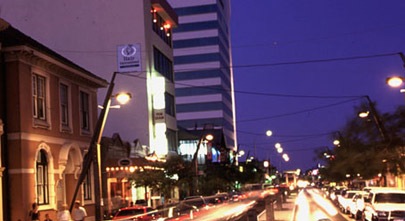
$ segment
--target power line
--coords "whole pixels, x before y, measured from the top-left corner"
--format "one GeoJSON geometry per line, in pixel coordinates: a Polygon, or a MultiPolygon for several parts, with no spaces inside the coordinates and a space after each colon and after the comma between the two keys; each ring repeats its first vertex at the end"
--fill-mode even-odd
{"type": "Polygon", "coordinates": [[[306,112],[318,110],[327,108],[345,103],[351,102],[355,100],[363,98],[363,96],[359,96],[359,97],[352,99],[347,100],[335,103],[317,107],[313,108],[305,109],[300,111],[292,112],[284,114],[275,115],[266,117],[256,118],[241,120],[237,120],[238,123],[248,122],[255,121],[265,120],[282,117],[298,114],[304,113],[306,112]]]}
{"type": "Polygon", "coordinates": [[[237,67],[238,68],[260,67],[267,66],[271,66],[290,65],[304,64],[313,63],[318,63],[329,62],[340,61],[351,60],[364,59],[382,57],[392,56],[395,55],[399,55],[399,53],[387,53],[383,54],[367,55],[361,56],[341,57],[336,58],[322,59],[307,60],[297,61],[288,62],[268,63],[260,64],[242,65],[232,66],[233,68],[237,67]]]}
{"type": "MultiPolygon", "coordinates": [[[[286,135],[274,134],[270,137],[316,137],[320,136],[329,135],[334,132],[328,132],[324,133],[310,134],[292,135],[286,135]]],[[[256,133],[247,131],[237,130],[238,133],[253,135],[264,136],[264,133],[256,133]]]]}
{"type": "MultiPolygon", "coordinates": [[[[353,96],[355,95],[347,96],[334,96],[304,95],[289,94],[269,93],[258,92],[246,91],[234,90],[234,93],[263,96],[278,97],[300,98],[305,98],[326,99],[334,99],[353,98],[357,98],[360,96],[353,96]]],[[[174,84],[179,85],[193,87],[205,88],[208,90],[220,91],[227,92],[231,92],[230,88],[228,90],[221,88],[213,88],[213,86],[195,85],[183,83],[179,83],[177,82],[174,84]]],[[[124,75],[131,77],[135,77],[141,79],[146,80],[146,78],[139,75],[143,73],[139,73],[136,75],[129,73],[121,73],[124,75]]]]}

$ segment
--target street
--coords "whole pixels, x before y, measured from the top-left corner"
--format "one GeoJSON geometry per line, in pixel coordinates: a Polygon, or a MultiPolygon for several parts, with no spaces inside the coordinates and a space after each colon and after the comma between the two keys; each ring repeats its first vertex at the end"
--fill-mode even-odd
{"type": "Polygon", "coordinates": [[[231,202],[209,207],[203,208],[198,211],[185,216],[175,218],[169,220],[214,220],[253,221],[288,221],[292,220],[297,221],[325,221],[329,220],[338,221],[354,220],[347,215],[341,213],[335,205],[333,205],[331,201],[323,197],[319,189],[313,189],[309,188],[303,190],[297,194],[293,194],[288,197],[287,201],[282,204],[282,208],[279,208],[275,203],[274,208],[274,218],[266,219],[266,212],[263,205],[260,205],[260,198],[253,199],[253,198],[244,200],[239,202],[231,202]]]}

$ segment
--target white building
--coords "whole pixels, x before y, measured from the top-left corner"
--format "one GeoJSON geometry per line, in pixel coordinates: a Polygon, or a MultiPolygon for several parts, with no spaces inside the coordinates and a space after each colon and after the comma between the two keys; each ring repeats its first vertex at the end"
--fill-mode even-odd
{"type": "MultiPolygon", "coordinates": [[[[119,133],[123,140],[130,140],[139,139],[142,145],[148,146],[159,155],[164,156],[168,151],[177,149],[175,105],[175,96],[171,34],[173,27],[177,26],[177,16],[166,0],[122,0],[118,2],[102,0],[98,1],[64,0],[59,1],[45,0],[32,1],[10,0],[0,1],[0,16],[8,21],[15,27],[31,36],[72,61],[92,72],[108,80],[111,79],[112,74],[118,70],[117,59],[117,48],[121,45],[136,44],[140,46],[140,55],[141,59],[140,70],[123,75],[118,74],[115,80],[115,87],[114,92],[126,91],[132,94],[132,100],[120,109],[114,109],[110,110],[104,132],[104,136],[110,136],[114,133],[119,133]]],[[[100,105],[104,99],[105,90],[99,96],[100,105]]]]}

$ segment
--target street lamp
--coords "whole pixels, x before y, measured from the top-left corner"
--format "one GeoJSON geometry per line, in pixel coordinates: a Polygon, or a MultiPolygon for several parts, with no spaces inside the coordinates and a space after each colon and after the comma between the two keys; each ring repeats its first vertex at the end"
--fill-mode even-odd
{"type": "Polygon", "coordinates": [[[267,181],[267,177],[269,177],[269,170],[270,164],[269,160],[265,160],[264,162],[263,160],[263,165],[266,171],[264,178],[265,176],[265,183],[267,181]]]}
{"type": "Polygon", "coordinates": [[[205,141],[212,141],[214,138],[215,137],[211,134],[202,134],[199,139],[199,140],[197,144],[196,150],[193,156],[192,163],[191,165],[193,165],[195,170],[195,173],[196,185],[195,189],[197,193],[199,192],[198,185],[198,160],[197,160],[199,149],[200,151],[201,144],[205,141]]]}
{"type": "Polygon", "coordinates": [[[369,116],[369,114],[371,114],[373,118],[375,124],[380,133],[381,136],[384,142],[386,142],[390,139],[388,139],[388,135],[385,128],[384,124],[381,121],[380,117],[375,108],[374,104],[369,97],[370,96],[363,96],[367,99],[368,105],[369,107],[371,112],[367,111],[368,112],[360,112],[358,116],[362,118],[365,118],[369,116]]]}
{"type": "MultiPolygon", "coordinates": [[[[384,124],[381,121],[380,117],[375,108],[373,104],[368,96],[365,96],[367,99],[370,109],[371,113],[367,112],[362,114],[360,112],[359,116],[365,118],[363,117],[368,117],[369,114],[371,114],[373,118],[375,124],[380,133],[382,139],[385,145],[383,150],[388,153],[388,149],[387,148],[389,144],[390,139],[389,135],[386,131],[384,124]]],[[[388,163],[387,159],[383,159],[387,164],[387,175],[389,172],[388,163]]],[[[387,176],[384,176],[385,182],[384,186],[386,186],[387,176]]]]}
{"type": "MultiPolygon", "coordinates": [[[[394,76],[387,78],[386,81],[387,84],[392,87],[398,87],[402,85],[405,79],[404,77],[397,76],[394,76]]],[[[405,55],[401,52],[397,53],[399,54],[403,62],[405,68],[405,55]]],[[[405,89],[401,89],[400,92],[405,93],[405,89]]]]}
{"type": "Polygon", "coordinates": [[[333,141],[334,146],[335,145],[336,146],[340,146],[340,141],[336,139],[333,141]]]}
{"type": "Polygon", "coordinates": [[[114,83],[116,74],[120,72],[114,72],[108,88],[100,114],[97,120],[96,126],[89,146],[88,152],[85,156],[82,167],[81,173],[78,180],[72,199],[70,206],[70,211],[72,211],[74,203],[75,203],[77,194],[80,187],[87,175],[92,163],[93,163],[94,192],[95,198],[95,220],[102,220],[103,218],[101,207],[102,203],[101,196],[102,198],[101,177],[101,164],[100,141],[111,104],[111,98],[119,98],[118,102],[119,101],[124,101],[128,102],[131,96],[129,93],[124,93],[113,95],[114,83]]]}
{"type": "Polygon", "coordinates": [[[394,77],[390,77],[386,79],[386,82],[389,86],[394,87],[398,87],[402,85],[404,81],[404,78],[396,76],[392,76],[394,77]]]}

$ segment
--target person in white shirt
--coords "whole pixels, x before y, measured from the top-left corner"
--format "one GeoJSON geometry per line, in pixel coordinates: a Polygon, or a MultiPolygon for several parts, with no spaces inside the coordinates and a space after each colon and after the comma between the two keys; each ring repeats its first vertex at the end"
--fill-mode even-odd
{"type": "Polygon", "coordinates": [[[84,221],[86,216],[87,216],[87,213],[84,207],[80,206],[80,201],[76,201],[74,205],[74,207],[72,211],[72,217],[73,221],[84,221]]]}
{"type": "Polygon", "coordinates": [[[60,221],[70,221],[71,219],[70,213],[68,209],[66,208],[68,208],[67,204],[63,204],[57,214],[57,220],[60,221]]]}

